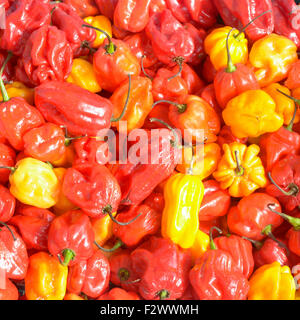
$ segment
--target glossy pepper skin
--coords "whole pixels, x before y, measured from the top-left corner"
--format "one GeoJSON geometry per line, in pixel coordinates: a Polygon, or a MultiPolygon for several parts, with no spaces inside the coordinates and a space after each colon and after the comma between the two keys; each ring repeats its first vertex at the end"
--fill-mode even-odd
{"type": "Polygon", "coordinates": [[[102,14],[107,17],[111,20],[113,20],[113,16],[115,8],[117,4],[118,0],[95,0],[95,2],[99,9],[102,14]]]}
{"type": "Polygon", "coordinates": [[[26,76],[28,78],[30,85],[36,86],[49,80],[57,80],[62,81],[66,80],[70,73],[71,72],[73,56],[71,47],[66,38],[65,33],[54,26],[43,26],[32,33],[26,43],[22,56],[18,61],[18,66],[16,72],[17,79],[22,82],[27,83],[26,76]],[[26,75],[23,75],[24,71],[26,75]]]}
{"type": "Polygon", "coordinates": [[[5,222],[6,222],[11,219],[11,218],[14,214],[16,205],[16,200],[11,194],[7,188],[1,185],[0,186],[0,221],[5,222]]]}
{"type": "Polygon", "coordinates": [[[107,287],[108,288],[110,276],[110,266],[107,258],[103,254],[102,252],[98,250],[87,260],[79,263],[69,268],[68,277],[67,288],[69,292],[77,294],[83,293],[92,298],[96,298],[106,291],[107,287]],[[71,284],[77,281],[79,277],[79,282],[75,291],[75,293],[73,289],[71,284]]]}
{"type": "Polygon", "coordinates": [[[235,97],[228,102],[222,113],[225,124],[231,127],[232,133],[238,138],[257,137],[265,133],[277,131],[283,124],[283,117],[276,112],[276,105],[274,100],[267,93],[262,90],[248,90],[235,97]]]}
{"type": "Polygon", "coordinates": [[[102,165],[95,165],[88,163],[67,169],[63,184],[63,192],[69,200],[78,206],[89,216],[93,218],[99,218],[105,216],[109,210],[111,213],[116,211],[119,205],[121,198],[121,189],[116,179],[106,167],[102,165]]]}
{"type": "Polygon", "coordinates": [[[162,214],[161,233],[163,237],[169,239],[176,244],[183,248],[190,248],[194,243],[197,231],[199,228],[199,212],[204,192],[204,187],[200,177],[192,174],[186,174],[178,173],[169,178],[164,188],[165,207],[162,214]]]}
{"type": "Polygon", "coordinates": [[[33,248],[38,250],[45,251],[48,249],[48,232],[50,224],[56,216],[52,212],[46,209],[42,209],[30,206],[23,206],[25,207],[18,208],[15,215],[11,218],[9,223],[15,226],[19,231],[28,249],[33,248]]]}
{"type": "Polygon", "coordinates": [[[24,241],[13,226],[9,225],[10,230],[5,226],[1,225],[0,234],[0,263],[2,270],[4,269],[6,276],[10,279],[14,279],[19,280],[24,279],[27,273],[28,265],[28,255],[26,246],[24,241]]]}
{"type": "Polygon", "coordinates": [[[50,165],[39,160],[27,157],[19,161],[18,161],[9,178],[10,184],[10,191],[12,195],[22,203],[45,209],[52,207],[56,202],[58,186],[58,180],[50,165]]]}
{"type": "Polygon", "coordinates": [[[300,62],[299,60],[292,64],[292,65],[288,74],[288,76],[284,84],[285,84],[286,87],[290,89],[295,89],[299,88],[300,84],[299,70],[300,68],[300,62]]]}
{"type": "Polygon", "coordinates": [[[13,282],[8,279],[5,280],[6,285],[5,288],[0,288],[0,301],[7,300],[19,300],[19,293],[17,288],[13,283],[13,282]]]}
{"type": "Polygon", "coordinates": [[[228,189],[229,193],[232,197],[239,197],[246,196],[254,192],[255,190],[266,186],[267,182],[265,171],[260,158],[258,156],[260,149],[257,145],[253,144],[249,146],[236,142],[229,144],[224,144],[223,147],[224,154],[219,163],[217,169],[213,174],[214,178],[219,182],[222,189],[228,189]]]}
{"type": "Polygon", "coordinates": [[[254,43],[249,54],[249,63],[254,69],[255,74],[260,86],[263,87],[268,85],[272,83],[278,82],[286,78],[290,69],[292,64],[297,61],[297,47],[294,42],[287,38],[273,33],[260,39],[254,43]]]}
{"type": "Polygon", "coordinates": [[[277,261],[270,264],[265,265],[257,269],[252,276],[249,281],[250,287],[248,295],[248,300],[295,300],[295,282],[290,269],[288,266],[282,266],[277,261]]]}
{"type": "Polygon", "coordinates": [[[212,180],[207,180],[203,182],[204,188],[204,193],[203,200],[199,212],[199,220],[201,225],[201,221],[208,221],[213,220],[217,217],[226,215],[229,209],[231,202],[231,198],[227,190],[221,189],[220,185],[217,181],[210,179],[212,180]]]}
{"type": "Polygon", "coordinates": [[[29,262],[29,266],[28,271],[25,278],[25,292],[27,300],[63,300],[66,292],[67,279],[68,269],[66,266],[62,266],[56,259],[47,253],[41,251],[30,256],[29,262]]]}
{"type": "Polygon", "coordinates": [[[48,249],[51,254],[56,257],[62,255],[64,259],[63,258],[62,264],[71,266],[81,261],[83,261],[89,258],[93,255],[93,250],[94,232],[89,217],[79,210],[71,210],[58,217],[55,218],[50,225],[48,236],[48,249]]]}
{"type": "Polygon", "coordinates": [[[169,240],[152,236],[150,239],[145,242],[131,253],[132,266],[133,270],[141,280],[139,283],[139,292],[142,298],[146,300],[172,300],[180,298],[182,296],[188,285],[188,272],[191,266],[191,257],[189,252],[183,250],[169,240]]]}
{"type": "Polygon", "coordinates": [[[55,81],[50,81],[35,88],[35,104],[37,108],[42,114],[45,119],[50,122],[59,125],[65,126],[70,134],[77,136],[83,135],[96,136],[101,129],[108,129],[110,126],[110,122],[112,115],[112,103],[107,99],[102,97],[71,83],[55,81]],[[68,100],[66,104],[66,96],[68,100]]]}
{"type": "Polygon", "coordinates": [[[172,14],[170,10],[166,9],[161,12],[157,12],[151,16],[149,22],[146,27],[146,32],[147,36],[151,39],[153,50],[158,59],[165,64],[170,64],[174,63],[173,59],[177,57],[182,57],[186,63],[188,62],[192,55],[195,49],[194,44],[194,40],[190,34],[183,26],[172,14]]]}
{"type": "Polygon", "coordinates": [[[146,237],[150,235],[155,235],[159,231],[161,224],[161,213],[158,212],[146,205],[143,204],[138,206],[133,206],[127,211],[120,212],[117,216],[117,220],[121,222],[127,222],[131,220],[138,215],[140,215],[138,219],[126,226],[122,226],[115,223],[113,227],[113,232],[114,236],[120,240],[128,247],[134,246],[139,244],[146,237]]]}
{"type": "Polygon", "coordinates": [[[231,207],[227,217],[227,222],[229,230],[233,233],[240,236],[244,236],[254,240],[260,240],[265,238],[265,236],[262,232],[264,228],[268,225],[272,225],[274,229],[282,224],[283,221],[281,217],[272,212],[267,205],[273,204],[276,211],[280,211],[280,204],[275,198],[264,193],[254,193],[242,198],[236,206],[231,207]]]}
{"type": "Polygon", "coordinates": [[[76,11],[78,15],[82,18],[84,18],[91,15],[93,16],[99,14],[99,10],[94,0],[83,0],[85,1],[77,0],[63,0],[63,2],[73,7],[76,11]]]}

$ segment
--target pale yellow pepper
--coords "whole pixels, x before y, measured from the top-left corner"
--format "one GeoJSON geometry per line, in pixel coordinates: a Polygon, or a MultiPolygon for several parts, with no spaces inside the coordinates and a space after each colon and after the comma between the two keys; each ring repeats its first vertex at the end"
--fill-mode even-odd
{"type": "MultiPolygon", "coordinates": [[[[7,93],[10,98],[16,97],[20,97],[24,98],[27,102],[28,104],[33,105],[34,101],[34,89],[26,87],[23,83],[16,81],[13,82],[5,85],[5,86],[7,93]]],[[[1,101],[3,101],[3,98],[1,93],[0,92],[1,101]]]]}

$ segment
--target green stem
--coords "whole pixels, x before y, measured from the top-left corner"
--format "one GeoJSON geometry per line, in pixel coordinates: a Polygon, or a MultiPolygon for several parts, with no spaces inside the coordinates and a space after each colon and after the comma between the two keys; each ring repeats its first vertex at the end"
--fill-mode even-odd
{"type": "Polygon", "coordinates": [[[289,251],[286,245],[282,242],[277,239],[276,238],[273,234],[272,231],[273,226],[270,224],[268,225],[263,229],[261,233],[264,235],[268,236],[268,237],[274,241],[281,247],[285,249],[288,254],[289,254],[289,251]]]}
{"type": "Polygon", "coordinates": [[[4,226],[8,229],[12,236],[14,241],[18,240],[17,239],[14,234],[11,228],[5,223],[1,221],[0,220],[0,224],[4,226]]]}
{"type": "Polygon", "coordinates": [[[103,251],[106,252],[113,252],[120,248],[123,244],[124,243],[120,240],[118,240],[113,247],[108,249],[109,248],[105,248],[101,246],[95,241],[94,242],[94,243],[97,247],[98,248],[103,251]]]}
{"type": "Polygon", "coordinates": [[[65,137],[65,146],[69,146],[73,140],[76,140],[87,137],[87,135],[81,135],[83,136],[73,137],[65,137]]]}
{"type": "Polygon", "coordinates": [[[268,209],[274,213],[275,213],[287,221],[293,226],[296,231],[299,231],[300,229],[300,219],[298,218],[293,217],[281,212],[279,212],[273,209],[272,207],[276,205],[271,203],[267,205],[268,209]]]}
{"type": "Polygon", "coordinates": [[[178,76],[181,74],[183,66],[184,58],[179,56],[180,57],[176,57],[172,59],[174,63],[175,62],[179,67],[179,71],[174,75],[169,78],[168,77],[168,81],[169,81],[178,76]]]}
{"type": "Polygon", "coordinates": [[[212,230],[217,230],[219,234],[222,234],[223,233],[222,230],[215,226],[211,228],[209,232],[210,242],[210,249],[213,250],[217,250],[217,248],[214,242],[212,232],[214,231],[212,230]]]}
{"type": "Polygon", "coordinates": [[[238,150],[236,150],[234,151],[235,157],[235,159],[237,164],[237,168],[235,170],[235,174],[238,176],[242,176],[244,173],[244,169],[240,164],[238,158],[238,150]]]}
{"type": "Polygon", "coordinates": [[[296,196],[299,192],[299,188],[296,184],[292,183],[287,187],[290,189],[288,192],[282,189],[274,180],[271,175],[271,172],[268,172],[268,176],[272,184],[274,184],[275,187],[286,196],[296,196]]]}
{"type": "Polygon", "coordinates": [[[8,54],[0,70],[0,87],[4,103],[5,102],[6,102],[10,100],[10,99],[6,90],[2,77],[4,70],[7,64],[12,57],[14,55],[10,52],[8,52],[8,54]]]}
{"type": "Polygon", "coordinates": [[[144,54],[141,58],[141,68],[144,75],[151,80],[153,80],[153,78],[146,73],[144,67],[143,61],[146,56],[144,54]]]}
{"type": "Polygon", "coordinates": [[[153,108],[158,104],[163,103],[167,103],[173,105],[177,107],[179,113],[184,113],[186,111],[187,107],[187,105],[185,104],[180,104],[172,101],[166,100],[162,99],[164,100],[159,100],[154,103],[153,102],[152,108],[153,108]]]}
{"type": "Polygon", "coordinates": [[[73,250],[67,248],[62,251],[62,256],[64,257],[64,261],[62,261],[62,265],[64,266],[68,266],[69,262],[74,259],[76,254],[75,253],[73,250]]]}
{"type": "Polygon", "coordinates": [[[168,298],[169,298],[170,294],[166,289],[164,289],[162,290],[156,293],[158,294],[155,295],[159,296],[160,300],[164,300],[168,298]]]}
{"type": "Polygon", "coordinates": [[[233,27],[228,34],[226,40],[227,59],[227,67],[225,71],[228,73],[232,73],[236,71],[237,67],[234,65],[230,54],[229,43],[229,38],[231,33],[234,29],[233,27]]]}
{"type": "Polygon", "coordinates": [[[0,169],[6,169],[11,170],[12,175],[16,170],[17,168],[16,167],[4,166],[0,166],[0,169]]]}
{"type": "Polygon", "coordinates": [[[252,239],[244,236],[242,236],[242,238],[251,242],[257,250],[261,249],[261,248],[263,245],[263,243],[259,241],[255,240],[252,239]]]}

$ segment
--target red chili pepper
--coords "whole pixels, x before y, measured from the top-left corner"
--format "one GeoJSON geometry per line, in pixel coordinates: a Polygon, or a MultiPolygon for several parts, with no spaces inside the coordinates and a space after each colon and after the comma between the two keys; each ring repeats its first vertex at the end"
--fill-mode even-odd
{"type": "Polygon", "coordinates": [[[113,20],[114,11],[117,4],[118,0],[95,0],[95,2],[99,9],[102,15],[106,16],[107,17],[111,20],[113,20]]]}
{"type": "MultiPolygon", "coordinates": [[[[0,143],[0,167],[13,167],[15,166],[16,158],[16,154],[14,150],[10,147],[3,143],[0,143]]],[[[8,181],[11,171],[10,169],[0,169],[0,183],[4,184],[8,181]]]]}
{"type": "Polygon", "coordinates": [[[212,83],[213,82],[215,77],[217,73],[217,71],[214,67],[211,61],[209,56],[207,56],[206,59],[205,59],[201,69],[201,75],[205,81],[206,80],[208,83],[212,83]]]}
{"type": "Polygon", "coordinates": [[[87,260],[89,258],[93,255],[94,232],[89,217],[79,210],[71,210],[56,218],[51,222],[48,234],[48,249],[51,254],[58,257],[63,256],[62,264],[71,266],[81,261],[87,260]]]}
{"type": "Polygon", "coordinates": [[[121,198],[121,192],[120,187],[116,179],[106,167],[102,165],[97,165],[89,163],[67,169],[63,184],[63,192],[68,199],[83,210],[88,215],[93,218],[99,218],[104,216],[108,213],[112,213],[117,211],[121,198]]]}
{"type": "Polygon", "coordinates": [[[108,261],[101,251],[98,250],[87,260],[79,263],[69,268],[67,288],[69,292],[77,294],[83,293],[89,297],[94,298],[98,297],[105,292],[108,287],[109,283],[110,275],[110,266],[108,261]],[[75,288],[73,287],[75,282],[75,288]]]}
{"type": "Polygon", "coordinates": [[[88,28],[82,26],[86,23],[79,16],[72,6],[64,3],[56,3],[52,5],[52,14],[51,18],[52,24],[65,33],[67,40],[70,44],[73,52],[74,57],[77,57],[85,55],[89,53],[89,48],[86,48],[86,45],[92,44],[96,38],[96,34],[95,30],[88,28]]]}
{"type": "Polygon", "coordinates": [[[24,206],[17,209],[15,215],[10,219],[9,223],[17,227],[28,249],[33,248],[39,250],[48,250],[48,232],[50,225],[50,223],[54,220],[55,216],[52,212],[46,209],[42,209],[30,206],[24,206]]]}
{"type": "Polygon", "coordinates": [[[194,40],[190,33],[186,30],[182,24],[173,16],[170,10],[166,9],[164,11],[153,14],[150,18],[149,22],[146,27],[146,32],[152,43],[153,50],[158,59],[162,62],[166,64],[174,63],[173,59],[178,57],[182,57],[186,63],[187,61],[188,63],[195,49],[194,40]]]}
{"type": "Polygon", "coordinates": [[[211,27],[216,23],[218,14],[217,10],[215,6],[214,1],[208,0],[184,0],[185,5],[188,9],[192,19],[202,27],[206,29],[210,28],[211,27]]]}
{"type": "Polygon", "coordinates": [[[246,277],[243,274],[233,258],[229,251],[220,249],[217,248],[211,239],[211,249],[205,252],[201,258],[197,259],[195,265],[190,272],[189,275],[190,282],[200,300],[246,300],[248,291],[250,287],[246,277]]]}
{"type": "Polygon", "coordinates": [[[179,299],[184,293],[188,286],[188,275],[191,265],[191,256],[189,252],[181,249],[169,240],[152,236],[152,237],[131,253],[132,267],[140,280],[139,285],[139,294],[146,300],[172,300],[179,299]]]}
{"type": "Polygon", "coordinates": [[[186,23],[190,21],[191,21],[191,16],[189,11],[184,0],[166,0],[166,3],[167,7],[172,13],[175,18],[182,23],[186,23]]]}
{"type": "Polygon", "coordinates": [[[151,17],[154,13],[161,12],[167,8],[167,5],[165,0],[151,0],[150,5],[150,15],[151,17]]]}
{"type": "MultiPolygon", "coordinates": [[[[211,105],[216,112],[219,116],[222,123],[223,123],[222,112],[222,110],[218,104],[216,97],[214,86],[213,84],[210,84],[205,87],[201,89],[197,92],[195,94],[199,96],[211,105]]],[[[220,136],[220,133],[219,134],[220,136]]]]}
{"type": "Polygon", "coordinates": [[[6,16],[5,27],[2,34],[0,42],[0,48],[12,52],[16,55],[21,55],[24,49],[24,46],[28,38],[32,32],[40,27],[50,24],[51,18],[49,0],[16,0],[11,2],[9,7],[6,11],[6,16]]]}
{"type": "Polygon", "coordinates": [[[1,226],[0,231],[0,263],[1,269],[5,271],[7,278],[12,279],[17,279],[19,280],[24,279],[27,272],[28,264],[28,258],[27,249],[25,244],[22,238],[16,231],[14,227],[10,225],[6,225],[5,223],[0,223],[1,226]]]}
{"type": "Polygon", "coordinates": [[[232,207],[229,212],[227,217],[227,221],[230,232],[234,233],[240,236],[245,236],[251,239],[256,240],[260,240],[266,237],[262,232],[267,225],[272,225],[275,229],[283,222],[282,218],[271,211],[268,204],[274,204],[274,208],[279,211],[282,209],[278,201],[273,197],[267,194],[263,193],[252,193],[252,194],[241,199],[237,205],[232,207]]]}
{"type": "Polygon", "coordinates": [[[82,18],[84,18],[90,16],[95,16],[99,14],[99,10],[97,6],[96,5],[94,0],[83,0],[85,1],[79,0],[63,0],[63,2],[69,5],[74,9],[75,9],[78,15],[82,18]]]}
{"type": "Polygon", "coordinates": [[[0,301],[7,300],[19,300],[19,293],[17,287],[8,279],[6,279],[5,282],[5,288],[0,288],[0,301]]]}
{"type": "Polygon", "coordinates": [[[151,122],[150,119],[153,118],[161,119],[163,122],[170,126],[172,125],[169,119],[168,115],[169,109],[169,105],[164,103],[162,103],[154,106],[148,115],[144,123],[143,128],[146,129],[152,129],[163,128],[166,126],[161,123],[157,122],[151,122]]]}
{"type": "Polygon", "coordinates": [[[16,199],[12,195],[7,188],[1,185],[0,186],[0,221],[5,222],[9,221],[12,216],[14,215],[16,203],[16,199]]]}
{"type": "Polygon", "coordinates": [[[148,206],[152,208],[154,210],[158,212],[162,212],[165,204],[163,194],[158,192],[153,192],[144,200],[143,204],[148,206]]]}
{"type": "Polygon", "coordinates": [[[118,214],[117,218],[119,222],[127,222],[131,220],[138,215],[140,215],[136,220],[128,225],[124,225],[114,224],[113,230],[113,234],[119,239],[127,246],[129,247],[138,245],[145,237],[151,235],[155,235],[159,229],[161,224],[161,213],[154,210],[150,207],[146,205],[141,205],[137,206],[132,206],[128,211],[124,211],[118,214]]]}
{"type": "Polygon", "coordinates": [[[128,292],[120,288],[116,288],[118,287],[112,289],[108,292],[99,297],[97,300],[123,300],[121,301],[128,300],[141,300],[138,295],[134,292],[128,292]]]}
{"type": "Polygon", "coordinates": [[[241,139],[234,136],[231,130],[230,126],[228,126],[224,125],[221,130],[218,136],[218,141],[217,139],[218,144],[222,147],[223,144],[229,144],[233,142],[239,142],[245,144],[247,143],[248,138],[243,138],[241,139]]]}
{"type": "Polygon", "coordinates": [[[288,77],[286,81],[285,82],[285,86],[289,88],[290,89],[295,89],[299,88],[300,84],[300,79],[299,75],[300,67],[300,61],[298,60],[297,62],[293,63],[288,74],[288,77]]]}
{"type": "Polygon", "coordinates": [[[202,203],[200,208],[199,215],[199,221],[207,221],[216,219],[218,217],[226,215],[229,209],[231,202],[231,198],[227,191],[220,188],[220,186],[218,182],[214,180],[208,180],[204,182],[204,195],[202,203]]]}
{"type": "MultiPolygon", "coordinates": [[[[55,81],[48,81],[35,88],[35,104],[37,108],[43,115],[46,120],[55,124],[66,127],[69,133],[76,136],[85,135],[96,137],[100,130],[109,128],[112,115],[112,105],[109,100],[82,88],[72,83],[55,81]]],[[[101,136],[106,133],[101,132],[101,136]]]]}

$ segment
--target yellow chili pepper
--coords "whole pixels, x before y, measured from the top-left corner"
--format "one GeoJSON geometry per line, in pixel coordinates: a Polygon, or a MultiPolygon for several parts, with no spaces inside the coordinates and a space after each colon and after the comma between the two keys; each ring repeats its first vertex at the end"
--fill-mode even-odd
{"type": "MultiPolygon", "coordinates": [[[[201,180],[205,179],[209,176],[216,170],[218,163],[221,158],[221,149],[219,145],[215,143],[208,143],[208,144],[197,146],[197,148],[193,147],[195,151],[194,151],[196,155],[194,159],[193,168],[193,174],[199,176],[201,180]]],[[[184,148],[183,150],[182,163],[178,164],[176,168],[180,173],[186,173],[189,169],[192,158],[192,153],[193,153],[191,148],[184,148]]]]}
{"type": "MultiPolygon", "coordinates": [[[[102,218],[96,219],[91,219],[91,221],[95,236],[95,240],[99,245],[103,246],[113,235],[113,222],[109,215],[107,215],[102,218]]],[[[117,212],[113,212],[113,216],[115,216],[117,212]]],[[[97,245],[94,247],[98,249],[97,245]]]]}
{"type": "Polygon", "coordinates": [[[238,138],[257,137],[265,133],[277,131],[283,124],[283,117],[276,112],[276,104],[270,95],[262,90],[249,90],[235,97],[228,102],[222,114],[225,124],[230,126],[233,134],[238,138]]]}
{"type": "MultiPolygon", "coordinates": [[[[277,90],[279,90],[283,92],[288,95],[292,95],[290,91],[287,87],[283,86],[278,83],[274,83],[262,89],[264,91],[270,95],[276,104],[276,113],[277,113],[282,116],[284,120],[284,124],[287,125],[289,124],[293,117],[295,107],[295,103],[289,98],[285,96],[277,90]]],[[[298,109],[298,111],[295,118],[294,123],[298,123],[300,120],[300,112],[298,109]]]]}
{"type": "Polygon", "coordinates": [[[55,167],[62,167],[66,168],[71,167],[74,161],[75,157],[75,151],[73,146],[72,144],[68,146],[67,145],[65,153],[61,158],[61,159],[54,161],[51,164],[55,167]]]}
{"type": "Polygon", "coordinates": [[[90,62],[86,60],[81,58],[73,59],[73,63],[71,72],[69,76],[66,81],[70,83],[73,83],[91,92],[96,93],[101,91],[101,88],[97,81],[93,66],[90,62]]]}
{"type": "Polygon", "coordinates": [[[161,233],[164,238],[169,238],[169,239],[183,248],[188,248],[193,247],[199,227],[199,212],[204,192],[204,186],[199,176],[189,174],[177,173],[169,178],[164,188],[165,206],[162,215],[161,233]]]}
{"type": "Polygon", "coordinates": [[[76,205],[75,205],[63,194],[62,187],[64,179],[65,174],[67,169],[65,168],[54,168],[53,170],[59,182],[58,187],[58,192],[57,201],[55,205],[53,206],[53,210],[56,215],[60,215],[67,211],[71,210],[76,208],[76,205]]]}
{"type": "MultiPolygon", "coordinates": [[[[206,38],[204,42],[205,51],[209,56],[212,63],[216,70],[218,70],[224,67],[227,67],[228,57],[226,49],[226,39],[228,34],[233,28],[229,26],[225,26],[220,28],[214,29],[206,38]]],[[[229,49],[231,57],[233,64],[241,63],[246,64],[248,57],[248,41],[245,37],[244,32],[240,33],[239,30],[233,30],[230,35],[228,39],[229,49]]]]}
{"type": "Polygon", "coordinates": [[[278,82],[286,78],[290,69],[291,65],[298,60],[297,51],[297,47],[293,41],[283,36],[276,34],[270,34],[254,42],[249,55],[249,63],[254,69],[255,74],[258,81],[261,87],[264,87],[272,83],[278,82]]]}
{"type": "Polygon", "coordinates": [[[295,291],[296,291],[294,279],[288,266],[282,266],[277,261],[270,264],[265,265],[257,269],[251,277],[249,281],[250,287],[248,294],[248,300],[295,300],[295,291]]]}
{"type": "Polygon", "coordinates": [[[258,156],[260,150],[259,146],[253,144],[248,147],[244,144],[236,142],[229,144],[224,144],[223,147],[224,154],[218,165],[218,169],[213,174],[214,178],[219,182],[222,189],[229,189],[229,194],[233,197],[241,197],[249,195],[255,191],[256,189],[266,187],[267,181],[265,174],[265,171],[260,158],[258,156]]]}
{"type": "MultiPolygon", "coordinates": [[[[92,26],[103,30],[108,33],[109,36],[112,37],[112,28],[110,20],[105,16],[101,15],[97,16],[91,16],[84,18],[84,21],[92,26]]],[[[99,48],[102,44],[106,38],[105,34],[101,32],[96,30],[96,35],[97,33],[96,40],[93,42],[92,47],[95,48],[99,48]]]]}
{"type": "MultiPolygon", "coordinates": [[[[26,87],[23,83],[16,81],[5,85],[8,95],[10,98],[17,97],[21,97],[25,99],[28,103],[28,104],[32,105],[34,101],[34,89],[26,87]]],[[[3,101],[3,98],[1,93],[0,92],[1,101],[3,101]]]]}
{"type": "Polygon", "coordinates": [[[56,204],[59,187],[59,182],[51,166],[48,164],[36,159],[27,157],[21,160],[17,163],[15,168],[12,168],[12,172],[9,178],[11,194],[22,203],[34,206],[40,208],[49,208],[56,204]]]}
{"type": "Polygon", "coordinates": [[[210,239],[208,235],[202,231],[200,230],[198,230],[196,234],[195,240],[193,246],[190,248],[192,256],[194,261],[202,256],[209,248],[210,243],[210,239]]]}
{"type": "Polygon", "coordinates": [[[27,273],[25,279],[25,293],[28,300],[63,300],[66,293],[67,279],[68,271],[68,267],[64,266],[55,258],[51,256],[45,252],[38,252],[38,253],[31,255],[29,259],[29,265],[27,273]]]}

